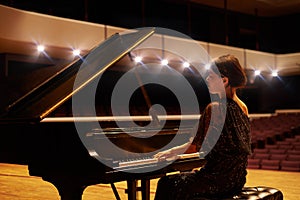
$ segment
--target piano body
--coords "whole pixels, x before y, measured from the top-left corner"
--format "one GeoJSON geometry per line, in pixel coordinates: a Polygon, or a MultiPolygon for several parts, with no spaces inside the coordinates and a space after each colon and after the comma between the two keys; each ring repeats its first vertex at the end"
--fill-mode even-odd
{"type": "MultiPolygon", "coordinates": [[[[197,155],[162,164],[151,159],[155,151],[164,148],[177,134],[178,140],[183,143],[188,140],[191,135],[192,129],[198,122],[198,118],[189,117],[185,119],[180,116],[170,119],[165,119],[164,124],[160,125],[161,116],[157,115],[139,117],[139,113],[148,113],[148,108],[143,109],[139,100],[132,103],[136,117],[124,116],[116,117],[102,105],[99,112],[96,104],[97,116],[91,116],[89,110],[82,106],[83,116],[75,116],[72,112],[72,98],[83,93],[82,91],[91,91],[90,85],[94,85],[100,75],[107,73],[107,82],[118,73],[107,70],[126,57],[130,59],[130,52],[141,43],[155,33],[154,28],[140,30],[122,35],[116,34],[111,37],[92,50],[82,58],[77,59],[23,96],[9,105],[1,115],[0,120],[1,137],[0,154],[1,162],[10,162],[28,165],[29,175],[38,176],[51,183],[58,189],[62,200],[80,199],[85,188],[90,185],[102,183],[112,183],[112,189],[116,192],[113,182],[128,181],[128,199],[135,199],[137,190],[137,180],[142,180],[143,199],[149,199],[149,180],[164,175],[169,172],[190,170],[203,164],[204,160],[200,159],[197,155]],[[115,150],[106,147],[107,138],[121,150],[115,150]],[[83,67],[89,55],[94,61],[83,67]],[[185,126],[179,130],[180,121],[186,121],[185,126]],[[140,155],[149,155],[150,159],[142,158],[136,158],[140,155]],[[78,132],[78,125],[84,128],[78,132]],[[151,138],[146,136],[155,133],[151,138]],[[137,169],[142,171],[133,174],[137,169]],[[123,127],[117,125],[118,120],[123,127]],[[136,108],[135,103],[140,105],[136,108]],[[158,121],[153,119],[157,117],[158,121]]],[[[103,96],[99,95],[94,99],[99,100],[100,104],[107,104],[108,100],[103,96]]],[[[175,111],[173,106],[166,113],[175,111]]],[[[119,195],[115,193],[117,200],[119,195]]]]}

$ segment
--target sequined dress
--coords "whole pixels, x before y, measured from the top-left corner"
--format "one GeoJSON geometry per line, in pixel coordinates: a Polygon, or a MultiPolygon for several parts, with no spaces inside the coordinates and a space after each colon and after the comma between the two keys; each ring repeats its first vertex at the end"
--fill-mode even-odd
{"type": "Polygon", "coordinates": [[[197,171],[193,172],[189,172],[171,175],[160,178],[157,187],[155,198],[155,200],[185,200],[190,199],[195,196],[207,197],[216,199],[237,193],[242,189],[246,181],[247,169],[247,159],[249,154],[251,154],[250,127],[249,117],[244,113],[236,102],[232,99],[228,99],[224,104],[227,105],[225,110],[219,109],[221,103],[219,104],[209,104],[204,111],[201,117],[197,134],[194,138],[193,142],[202,152],[205,143],[209,145],[210,140],[205,140],[205,138],[208,134],[214,134],[212,130],[219,131],[220,133],[217,140],[211,150],[205,156],[206,164],[197,171]],[[212,107],[217,107],[217,116],[226,116],[223,121],[223,123],[215,119],[212,123],[211,115],[212,107]]]}

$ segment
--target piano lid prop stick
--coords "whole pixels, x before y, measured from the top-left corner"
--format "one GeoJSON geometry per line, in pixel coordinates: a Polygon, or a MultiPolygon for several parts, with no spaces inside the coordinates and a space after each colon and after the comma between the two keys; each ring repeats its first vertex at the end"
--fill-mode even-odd
{"type": "Polygon", "coordinates": [[[150,109],[152,105],[150,98],[145,88],[138,72],[136,71],[138,70],[134,70],[135,74],[136,77],[142,92],[144,98],[148,108],[150,111],[150,116],[151,114],[152,119],[155,123],[156,125],[160,125],[158,117],[155,111],[150,109]]]}

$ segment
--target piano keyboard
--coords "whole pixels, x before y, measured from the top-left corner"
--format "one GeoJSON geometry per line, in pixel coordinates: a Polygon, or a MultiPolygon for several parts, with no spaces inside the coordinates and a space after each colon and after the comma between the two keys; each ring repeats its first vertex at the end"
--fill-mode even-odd
{"type": "Polygon", "coordinates": [[[141,165],[150,164],[157,163],[158,161],[158,159],[154,158],[142,158],[144,159],[131,160],[129,161],[119,162],[119,167],[125,167],[134,166],[141,165]]]}
{"type": "Polygon", "coordinates": [[[199,152],[194,152],[196,153],[182,154],[178,155],[178,159],[183,159],[196,158],[200,156],[199,152]]]}
{"type": "MultiPolygon", "coordinates": [[[[118,165],[113,169],[119,169],[131,167],[136,167],[140,166],[156,164],[156,163],[160,162],[159,160],[155,158],[150,157],[148,158],[133,159],[128,161],[124,161],[118,162],[118,165]]],[[[167,161],[176,160],[174,159],[179,160],[177,159],[181,160],[195,158],[199,157],[199,152],[195,152],[197,153],[181,154],[177,155],[177,157],[172,159],[172,158],[168,160],[167,158],[167,161]]]]}

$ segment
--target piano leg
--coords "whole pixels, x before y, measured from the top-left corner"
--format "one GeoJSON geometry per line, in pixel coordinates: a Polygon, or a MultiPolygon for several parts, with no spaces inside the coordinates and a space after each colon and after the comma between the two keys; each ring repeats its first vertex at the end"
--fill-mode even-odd
{"type": "Polygon", "coordinates": [[[127,188],[126,192],[128,196],[128,200],[136,200],[137,186],[137,180],[127,180],[127,188]]]}
{"type": "Polygon", "coordinates": [[[150,200],[150,180],[148,179],[141,179],[141,188],[142,196],[142,200],[150,200]]]}
{"type": "Polygon", "coordinates": [[[117,190],[114,184],[115,183],[111,183],[111,187],[116,198],[116,200],[121,200],[117,190]]]}
{"type": "Polygon", "coordinates": [[[150,180],[148,179],[141,179],[141,185],[139,188],[137,185],[138,180],[133,179],[131,180],[127,180],[127,188],[126,192],[128,195],[128,200],[136,200],[137,198],[137,191],[141,191],[142,195],[142,200],[150,200],[150,180]]]}
{"type": "Polygon", "coordinates": [[[58,177],[43,177],[43,180],[51,183],[55,186],[58,191],[61,198],[61,200],[82,200],[82,195],[86,187],[88,187],[90,185],[97,184],[97,182],[91,182],[85,178],[77,177],[72,177],[60,176],[58,177]]]}

